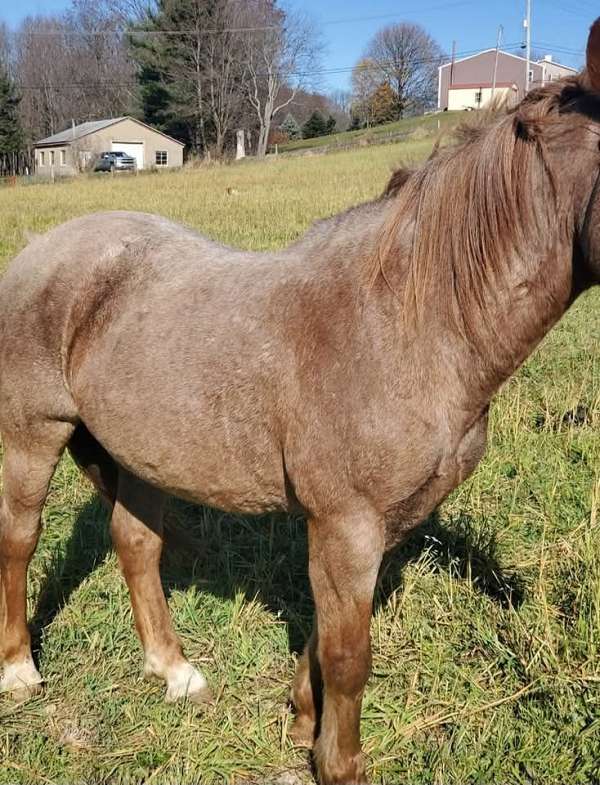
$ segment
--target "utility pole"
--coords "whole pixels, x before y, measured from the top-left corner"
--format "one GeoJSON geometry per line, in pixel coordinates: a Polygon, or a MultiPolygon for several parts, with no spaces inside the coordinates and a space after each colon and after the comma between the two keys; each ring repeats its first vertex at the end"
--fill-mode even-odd
{"type": "Polygon", "coordinates": [[[456,55],[456,48],[457,42],[454,40],[452,44],[452,56],[451,60],[450,79],[450,87],[452,87],[454,79],[454,71],[456,55]]]}
{"type": "Polygon", "coordinates": [[[501,24],[498,29],[497,42],[494,69],[492,86],[491,101],[492,102],[494,101],[497,79],[498,62],[499,58],[499,52],[502,40],[503,34],[503,27],[501,24]]]}
{"type": "Polygon", "coordinates": [[[527,0],[527,5],[526,18],[524,24],[526,31],[526,70],[525,93],[526,95],[529,91],[530,85],[531,55],[531,34],[532,12],[532,0],[527,0]]]}

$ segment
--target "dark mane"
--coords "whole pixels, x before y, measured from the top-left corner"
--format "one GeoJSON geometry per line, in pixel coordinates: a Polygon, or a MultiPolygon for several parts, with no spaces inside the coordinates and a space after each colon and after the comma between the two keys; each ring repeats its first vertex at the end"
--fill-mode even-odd
{"type": "Polygon", "coordinates": [[[400,167],[393,173],[383,193],[383,198],[396,197],[413,174],[413,170],[404,167],[400,167]]]}
{"type": "Polygon", "coordinates": [[[420,169],[408,174],[405,169],[395,174],[385,193],[395,199],[393,213],[385,227],[371,264],[370,281],[382,276],[386,282],[393,280],[395,293],[402,299],[406,321],[419,324],[427,309],[446,312],[450,321],[469,337],[479,332],[490,291],[501,291],[511,259],[515,254],[527,262],[532,238],[544,236],[551,222],[562,221],[566,232],[567,221],[555,175],[547,155],[547,140],[572,131],[581,103],[590,98],[582,76],[561,81],[532,92],[516,109],[507,111],[487,125],[459,129],[456,145],[441,150],[420,169]],[[543,198],[533,198],[541,190],[543,198]]]}

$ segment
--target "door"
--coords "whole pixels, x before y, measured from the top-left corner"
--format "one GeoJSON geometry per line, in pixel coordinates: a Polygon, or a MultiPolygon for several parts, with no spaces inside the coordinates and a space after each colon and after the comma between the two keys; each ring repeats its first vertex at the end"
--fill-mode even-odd
{"type": "Polygon", "coordinates": [[[120,151],[136,159],[138,171],[144,168],[144,142],[128,142],[112,141],[112,152],[120,151]]]}

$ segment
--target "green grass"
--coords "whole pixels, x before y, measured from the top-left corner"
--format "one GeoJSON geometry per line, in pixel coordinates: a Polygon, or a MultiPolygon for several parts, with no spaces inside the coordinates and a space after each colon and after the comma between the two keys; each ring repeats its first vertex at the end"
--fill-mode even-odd
{"type": "Polygon", "coordinates": [[[344,132],[312,139],[305,139],[289,142],[278,147],[279,151],[283,153],[327,147],[333,148],[351,145],[358,146],[383,142],[388,136],[403,134],[421,136],[436,134],[440,131],[448,130],[464,120],[465,116],[464,112],[445,112],[438,114],[408,118],[398,121],[368,128],[344,132]]]}
{"type": "MultiPolygon", "coordinates": [[[[373,782],[388,785],[588,784],[600,782],[600,349],[599,295],[595,291],[585,296],[498,398],[492,410],[489,451],[479,470],[384,567],[373,622],[374,672],[365,696],[363,732],[373,782]],[[564,415],[579,406],[586,407],[578,421],[564,415]]],[[[30,575],[30,612],[46,690],[42,696],[20,706],[0,698],[0,783],[252,783],[310,783],[306,753],[293,749],[288,738],[292,718],[286,704],[296,651],[310,626],[312,612],[306,573],[306,540],[303,522],[291,519],[245,520],[175,502],[170,513],[198,543],[198,550],[173,551],[165,557],[164,576],[176,627],[192,660],[204,669],[219,699],[204,714],[193,707],[164,705],[161,687],[141,680],[141,651],[134,633],[128,596],[108,541],[106,518],[89,487],[66,457],[57,470],[44,516],[45,530],[30,575]]],[[[41,231],[74,215],[110,208],[143,209],[181,220],[218,239],[252,248],[276,248],[296,238],[313,220],[380,193],[394,164],[427,155],[431,142],[421,141],[306,159],[290,159],[151,176],[82,179],[63,184],[0,189],[0,266],[25,243],[24,230],[41,231]]]]}

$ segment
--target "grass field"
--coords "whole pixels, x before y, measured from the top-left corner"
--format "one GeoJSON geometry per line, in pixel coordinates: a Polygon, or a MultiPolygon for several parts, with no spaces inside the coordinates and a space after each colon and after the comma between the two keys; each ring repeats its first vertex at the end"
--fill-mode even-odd
{"type": "Polygon", "coordinates": [[[375,144],[384,140],[387,136],[405,134],[409,136],[415,133],[421,136],[428,134],[435,134],[439,131],[444,131],[458,124],[465,116],[465,112],[446,112],[432,115],[413,117],[394,122],[353,131],[347,131],[311,139],[302,139],[290,142],[279,146],[279,151],[284,153],[326,147],[343,147],[348,145],[375,144]]]}
{"type": "MultiPolygon", "coordinates": [[[[477,473],[384,565],[373,622],[374,672],[365,697],[363,732],[373,782],[388,785],[587,785],[600,782],[600,296],[596,291],[583,298],[520,373],[505,387],[492,409],[489,452],[477,473]]],[[[300,785],[311,782],[306,752],[292,748],[288,736],[292,718],[286,703],[296,652],[311,625],[304,525],[293,519],[244,520],[174,502],[170,512],[198,542],[198,551],[170,552],[164,560],[164,579],[177,629],[192,660],[203,667],[219,699],[208,711],[162,703],[163,688],[141,679],[141,653],[133,628],[129,599],[108,541],[106,517],[92,492],[66,457],[55,475],[45,514],[45,531],[30,574],[30,614],[46,690],[42,696],[22,705],[0,698],[0,783],[181,783],[188,785],[227,783],[300,785]]],[[[279,247],[297,237],[313,220],[380,193],[394,163],[426,156],[431,142],[423,141],[331,155],[151,176],[80,179],[65,184],[9,187],[0,191],[0,265],[25,244],[25,230],[41,231],[74,215],[110,208],[143,209],[183,221],[222,241],[256,249],[279,247]]]]}

